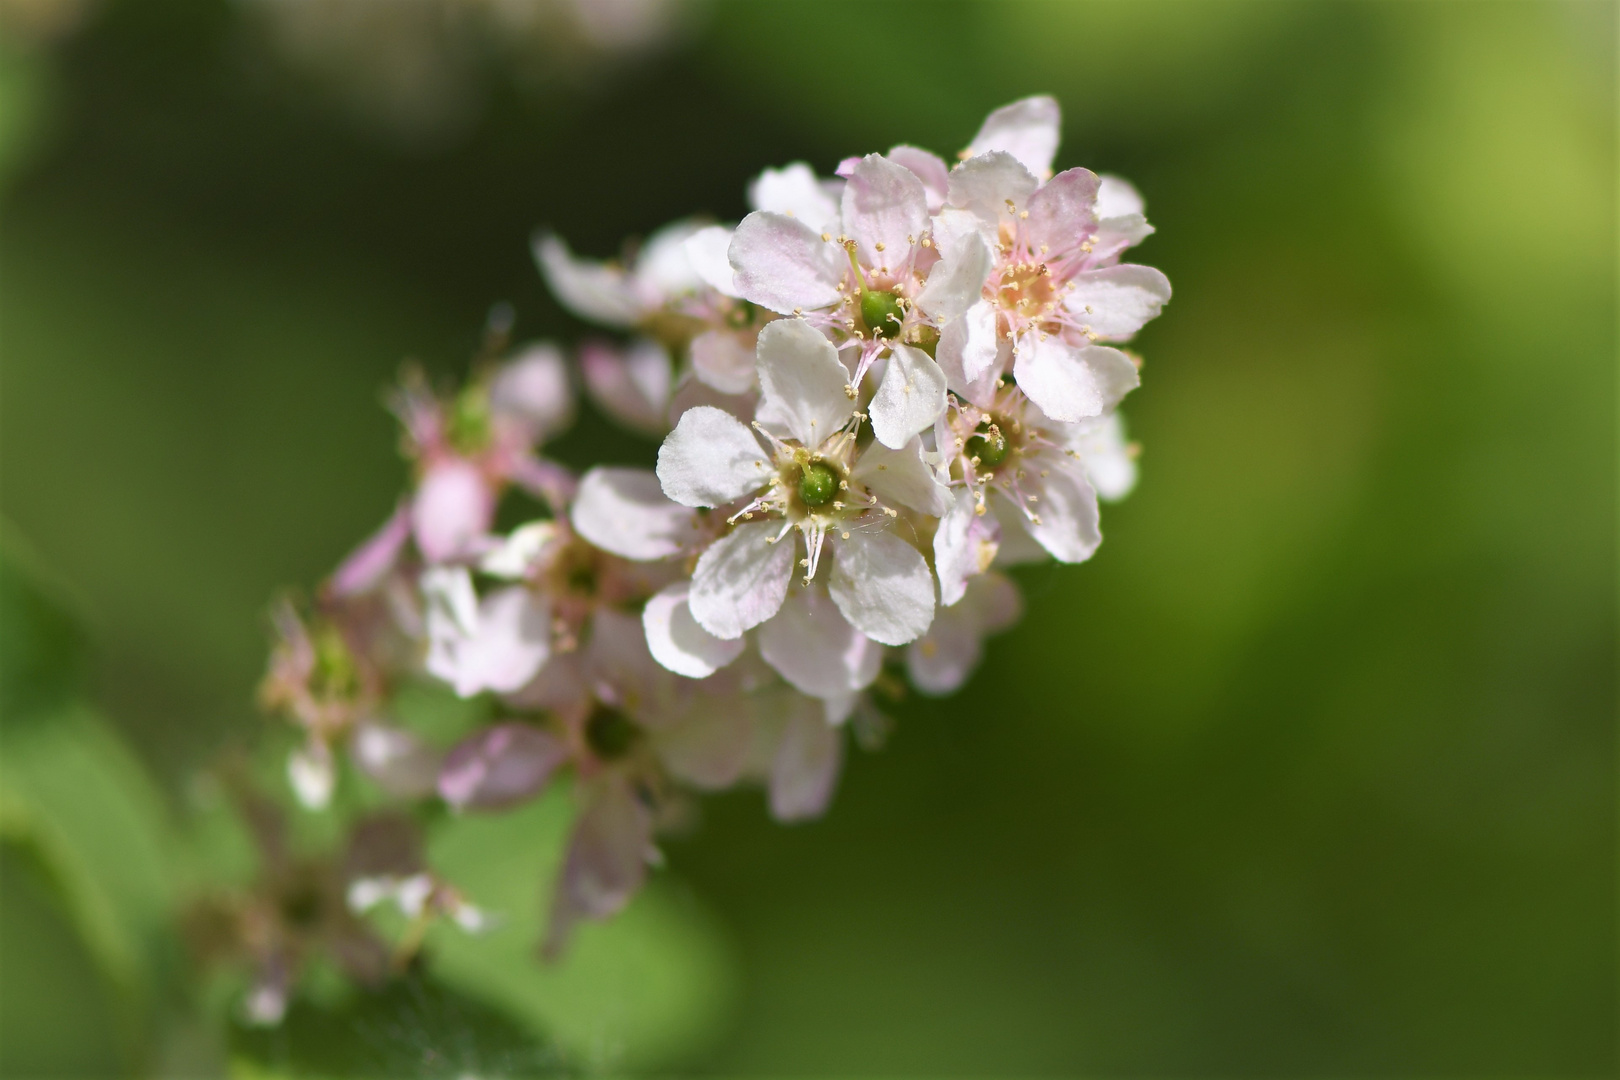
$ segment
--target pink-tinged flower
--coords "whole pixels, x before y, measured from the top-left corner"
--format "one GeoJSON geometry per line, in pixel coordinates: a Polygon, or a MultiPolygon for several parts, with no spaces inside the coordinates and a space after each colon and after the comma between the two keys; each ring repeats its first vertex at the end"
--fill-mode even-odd
{"type": "Polygon", "coordinates": [[[1022,603],[1015,585],[1003,575],[991,571],[968,581],[960,601],[942,609],[924,636],[906,647],[906,665],[911,682],[921,693],[938,696],[954,692],[965,682],[982,658],[984,637],[1012,626],[1022,614],[1022,603]]]}
{"type": "Polygon", "coordinates": [[[1055,98],[1042,95],[1023,99],[998,109],[989,114],[967,149],[960,156],[965,159],[993,152],[1005,152],[1014,158],[1030,173],[1043,180],[1051,177],[1053,160],[1061,138],[1061,111],[1055,98]]]}
{"type": "Polygon", "coordinates": [[[1107,413],[1139,380],[1136,367],[1123,352],[1094,343],[1126,340],[1158,313],[1171,294],[1165,276],[1150,267],[1113,264],[1126,244],[1141,236],[1108,231],[1096,214],[1100,181],[1085,169],[1070,169],[1042,185],[1010,152],[994,151],[965,160],[950,173],[949,205],[936,217],[935,234],[943,254],[964,243],[975,251],[988,244],[994,258],[977,301],[943,329],[936,355],[952,389],[974,400],[993,390],[1008,366],[1024,391],[1054,419],[1071,422],[1107,413]]]}
{"type": "Polygon", "coordinates": [[[449,683],[459,696],[469,697],[485,691],[512,692],[527,684],[551,655],[552,629],[549,598],[523,585],[505,586],[479,599],[467,567],[434,567],[424,572],[421,585],[425,604],[428,647],[424,665],[427,672],[449,683]]]}
{"type": "Polygon", "coordinates": [[[553,960],[563,952],[577,922],[587,919],[603,920],[621,911],[644,882],[648,864],[659,858],[652,841],[654,816],[639,796],[629,776],[609,772],[590,782],[583,793],[584,807],[575,824],[559,877],[542,955],[553,960]]]}
{"type": "Polygon", "coordinates": [[[1067,430],[1066,448],[1072,451],[1085,466],[1090,480],[1100,499],[1115,503],[1125,498],[1135,486],[1138,471],[1136,461],[1140,451],[1140,445],[1127,440],[1123,418],[1117,411],[1103,417],[1082,422],[1067,430]]]}
{"type": "Polygon", "coordinates": [[[793,822],[819,817],[830,803],[842,767],[844,735],[841,726],[829,722],[822,707],[810,699],[784,692],[771,701],[764,720],[760,751],[771,813],[778,821],[793,822]]]}
{"type": "Polygon", "coordinates": [[[722,410],[700,407],[688,411],[660,449],[657,473],[665,495],[684,506],[710,508],[741,504],[726,520],[736,527],[706,549],[695,567],[688,603],[695,622],[715,637],[731,640],[776,614],[784,602],[797,560],[806,585],[815,578],[825,542],[836,552],[828,590],[838,609],[855,628],[881,644],[905,644],[925,631],[934,611],[934,582],[921,553],[891,527],[900,515],[885,499],[925,514],[943,511],[945,491],[922,459],[917,439],[894,451],[877,442],[861,451],[854,435],[861,419],[845,390],[847,373],[830,342],[803,320],[781,320],[762,331],[758,361],[762,398],[756,433],[722,410]],[[804,537],[806,555],[796,560],[797,543],[779,543],[795,530],[804,537]]]}

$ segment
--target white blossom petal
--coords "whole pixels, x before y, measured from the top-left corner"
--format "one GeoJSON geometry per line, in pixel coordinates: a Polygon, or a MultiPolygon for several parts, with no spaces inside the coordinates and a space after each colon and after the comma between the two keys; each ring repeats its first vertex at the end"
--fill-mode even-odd
{"type": "Polygon", "coordinates": [[[699,560],[693,575],[689,604],[693,616],[702,628],[720,638],[731,640],[774,615],[784,602],[797,547],[790,534],[780,542],[771,542],[781,529],[775,521],[745,522],[709,547],[699,560]]]}
{"type": "Polygon", "coordinates": [[[645,309],[657,308],[673,297],[691,293],[701,289],[705,282],[688,255],[687,241],[707,226],[695,220],[685,219],[663,227],[647,238],[636,257],[633,274],[639,297],[645,309]]]}
{"type": "Polygon", "coordinates": [[[418,798],[435,790],[440,760],[438,752],[424,740],[412,732],[373,721],[366,721],[356,727],[349,741],[350,756],[357,768],[380,786],[388,794],[397,798],[418,798]]]}
{"type": "Polygon", "coordinates": [[[831,798],[842,763],[843,749],[842,730],[825,722],[820,710],[801,698],[789,713],[783,726],[771,769],[769,790],[771,813],[778,821],[789,822],[814,818],[823,813],[831,798]]]}
{"type": "Polygon", "coordinates": [[[592,616],[591,637],[587,647],[588,667],[597,699],[618,709],[644,726],[657,727],[669,721],[676,710],[679,694],[678,681],[670,671],[655,660],[649,651],[643,621],[639,616],[600,605],[592,616]]]}
{"type": "Polygon", "coordinates": [[[1041,95],[1029,97],[995,110],[986,119],[968,148],[968,155],[972,157],[995,151],[1004,151],[1017,158],[1022,165],[1037,177],[1049,176],[1061,134],[1061,115],[1059,105],[1053,97],[1041,95]]]}
{"type": "Polygon", "coordinates": [[[876,153],[862,159],[854,168],[843,193],[841,212],[844,232],[856,242],[857,256],[863,265],[876,268],[892,268],[897,274],[929,224],[927,196],[920,179],[910,170],[876,153]]]}
{"type": "Polygon", "coordinates": [[[992,254],[981,236],[975,232],[952,242],[949,255],[941,248],[942,260],[933,267],[923,290],[917,299],[918,308],[942,322],[954,320],[983,298],[984,286],[992,268],[992,254]]]}
{"type": "Polygon", "coordinates": [[[676,674],[695,679],[705,678],[736,660],[746,647],[746,639],[740,636],[729,640],[715,637],[697,623],[689,608],[690,583],[681,580],[666,587],[647,601],[642,618],[648,649],[657,662],[676,674]]]}
{"type": "Polygon", "coordinates": [[[829,194],[809,165],[798,161],[779,169],[765,169],[748,187],[749,204],[753,210],[772,212],[794,217],[818,232],[836,228],[839,221],[839,205],[829,194]]]}
{"type": "Polygon", "coordinates": [[[584,475],[569,516],[576,532],[590,543],[606,551],[634,561],[648,561],[678,554],[695,536],[692,510],[665,497],[657,476],[649,470],[618,467],[597,467],[584,475]]]}
{"type": "Polygon", "coordinates": [[[1073,346],[1058,337],[1028,333],[1015,346],[1014,375],[1020,389],[1053,420],[1072,422],[1101,415],[1116,406],[1124,395],[1140,384],[1136,366],[1119,350],[1097,346],[1073,346]]]}
{"type": "Polygon", "coordinates": [[[851,471],[851,480],[865,486],[885,502],[894,502],[923,514],[936,517],[946,512],[950,502],[950,491],[923,459],[920,438],[913,436],[902,449],[892,450],[878,442],[869,445],[851,471]]]}
{"type": "Polygon", "coordinates": [[[1090,235],[1097,223],[1093,211],[1098,183],[1096,175],[1083,168],[1066,170],[1043,185],[1029,200],[1028,217],[1024,222],[1024,232],[1031,247],[1049,249],[1053,258],[1075,252],[1090,235]]]}
{"type": "Polygon", "coordinates": [[[818,698],[839,698],[866,687],[879,675],[883,649],[849,624],[821,585],[814,583],[809,588],[793,588],[778,613],[758,628],[759,653],[787,682],[802,692],[818,698]]]}
{"type": "Polygon", "coordinates": [[[875,436],[880,443],[893,449],[903,447],[919,432],[931,426],[946,408],[946,377],[937,363],[921,350],[911,346],[895,344],[891,349],[885,373],[868,411],[875,436]]]}
{"type": "Polygon", "coordinates": [[[888,645],[903,645],[925,632],[934,614],[935,584],[922,554],[891,531],[875,532],[851,531],[849,538],[840,541],[829,585],[831,596],[848,621],[873,640],[888,645]]]}
{"type": "Polygon", "coordinates": [[[988,500],[989,514],[995,517],[999,528],[998,546],[992,566],[999,567],[1046,562],[1051,554],[1030,534],[1031,524],[1010,498],[997,491],[988,500]]]}
{"type": "Polygon", "coordinates": [[[754,733],[751,715],[738,701],[700,699],[689,714],[668,728],[654,733],[653,746],[659,759],[674,777],[701,790],[721,790],[735,783],[748,759],[754,733]]]}
{"type": "Polygon", "coordinates": [[[484,728],[463,740],[450,750],[436,780],[439,795],[456,810],[508,808],[538,795],[556,769],[569,759],[568,745],[556,735],[529,724],[512,721],[484,728]]]}
{"type": "Polygon", "coordinates": [[[1127,181],[1112,175],[1100,174],[1095,210],[1097,217],[1104,220],[1129,215],[1143,215],[1145,211],[1144,201],[1138,191],[1127,181]]]}
{"type": "Polygon", "coordinates": [[[726,504],[765,485],[770,479],[768,458],[754,434],[732,415],[712,406],[700,406],[687,410],[659,449],[656,474],[667,497],[688,507],[712,507],[726,504]]]}
{"type": "Polygon", "coordinates": [[[940,612],[925,635],[907,647],[906,658],[908,673],[914,686],[925,695],[945,695],[958,689],[982,660],[984,636],[1015,622],[1022,605],[1016,587],[1003,575],[991,573],[973,580],[961,602],[940,612]]]}
{"type": "Polygon", "coordinates": [[[430,608],[428,618],[430,642],[425,665],[427,672],[448,682],[460,697],[470,697],[486,690],[508,693],[518,690],[533,677],[550,655],[550,610],[545,598],[520,585],[498,590],[480,601],[474,633],[469,634],[438,619],[436,609],[430,608]]]}
{"type": "Polygon", "coordinates": [[[669,405],[668,427],[674,427],[686,412],[700,406],[709,406],[717,408],[745,422],[757,412],[757,393],[751,391],[747,393],[734,395],[722,393],[689,372],[678,385],[669,405]]]}
{"type": "Polygon", "coordinates": [[[970,211],[980,220],[982,227],[994,232],[1008,212],[1008,202],[1020,209],[1025,208],[1038,186],[1036,178],[1009,153],[994,152],[960,162],[950,173],[949,206],[970,211]]]}
{"type": "Polygon", "coordinates": [[[960,316],[944,326],[936,352],[937,361],[945,375],[949,389],[980,407],[989,407],[1011,353],[1010,344],[997,334],[997,310],[989,303],[981,300],[973,304],[960,316]]]}
{"type": "Polygon", "coordinates": [[[449,567],[429,567],[420,576],[420,586],[428,618],[442,627],[444,633],[468,636],[476,634],[478,625],[478,600],[468,568],[461,566],[449,567]]]}
{"type": "Polygon", "coordinates": [[[846,272],[845,254],[836,244],[821,240],[822,232],[795,218],[764,211],[749,214],[736,229],[728,255],[735,272],[735,287],[741,296],[768,309],[783,314],[835,306],[843,300],[838,288],[846,272]]]}
{"type": "Polygon", "coordinates": [[[496,416],[520,424],[534,442],[543,440],[560,432],[572,421],[575,402],[566,362],[560,349],[551,343],[540,343],[529,347],[500,367],[490,385],[489,396],[491,410],[496,416]]]}
{"type": "Polygon", "coordinates": [[[595,404],[611,418],[632,429],[661,436],[668,430],[667,414],[672,392],[673,366],[663,346],[648,339],[639,339],[623,350],[599,341],[587,342],[580,350],[580,361],[587,390],[595,404]]]}
{"type": "Polygon", "coordinates": [[[330,749],[321,740],[311,739],[305,745],[290,754],[287,764],[288,780],[300,804],[310,810],[323,810],[329,805],[336,781],[335,767],[330,749]]]}
{"type": "Polygon", "coordinates": [[[470,462],[458,457],[446,457],[429,466],[418,487],[411,509],[413,531],[417,546],[425,560],[430,563],[442,562],[466,553],[489,530],[494,514],[494,495],[482,472],[470,462]]]}
{"type": "MultiPolygon", "coordinates": [[[[479,561],[479,568],[483,573],[505,580],[521,580],[527,577],[544,552],[557,538],[556,523],[549,521],[536,521],[517,528],[495,547],[484,554],[479,561]]],[[[470,592],[470,581],[467,586],[470,592]]]]}
{"type": "Polygon", "coordinates": [[[583,319],[614,327],[628,328],[638,321],[644,310],[626,271],[601,262],[575,258],[562,239],[553,234],[545,234],[535,240],[534,254],[551,292],[569,310],[583,319]]]}
{"type": "Polygon", "coordinates": [[[731,228],[717,225],[701,229],[685,240],[685,254],[695,272],[706,284],[727,296],[737,297],[734,273],[728,255],[733,233],[731,228]]]}
{"type": "Polygon", "coordinates": [[[902,144],[892,148],[886,156],[890,160],[908,169],[916,175],[923,185],[927,198],[927,208],[930,213],[937,213],[943,205],[948,193],[948,166],[940,157],[926,150],[902,144]]]}
{"type": "Polygon", "coordinates": [[[1073,280],[1064,302],[1069,311],[1097,337],[1109,340],[1125,340],[1132,336],[1147,322],[1156,317],[1171,295],[1171,286],[1164,274],[1152,267],[1124,264],[1079,273],[1073,280]]]}
{"type": "Polygon", "coordinates": [[[977,501],[972,492],[965,487],[957,490],[948,512],[942,516],[934,538],[935,566],[939,582],[941,603],[948,608],[961,600],[971,580],[987,570],[997,555],[1000,536],[1000,525],[991,514],[979,514],[977,501]]]}
{"type": "Polygon", "coordinates": [[[581,919],[603,919],[619,912],[644,882],[652,832],[652,816],[632,789],[628,778],[614,771],[598,777],[584,793],[585,806],[575,824],[559,879],[543,953],[553,959],[561,953],[575,923],[581,919]]]}
{"type": "Polygon", "coordinates": [[[1027,525],[1028,533],[1059,561],[1069,563],[1083,562],[1094,553],[1101,541],[1097,498],[1081,464],[1069,458],[1054,456],[1039,459],[1044,475],[1029,481],[1030,493],[1038,496],[1031,508],[1037,517],[1027,525]]]}
{"type": "Polygon", "coordinates": [[[722,393],[733,395],[743,394],[754,388],[756,376],[755,349],[736,332],[724,329],[711,329],[697,336],[691,343],[689,350],[693,371],[698,379],[722,393]]]}
{"type": "Polygon", "coordinates": [[[1112,502],[1125,498],[1133,488],[1137,479],[1135,449],[1127,439],[1122,415],[1116,411],[1094,420],[1083,421],[1073,426],[1064,446],[1076,453],[1085,467],[1088,478],[1102,500],[1112,502]]]}
{"type": "Polygon", "coordinates": [[[757,355],[757,369],[762,393],[761,412],[786,425],[788,431],[806,447],[813,449],[843,426],[854,411],[855,403],[846,393],[850,373],[839,360],[835,347],[819,332],[803,320],[787,319],[770,322],[760,333],[757,355]]]}

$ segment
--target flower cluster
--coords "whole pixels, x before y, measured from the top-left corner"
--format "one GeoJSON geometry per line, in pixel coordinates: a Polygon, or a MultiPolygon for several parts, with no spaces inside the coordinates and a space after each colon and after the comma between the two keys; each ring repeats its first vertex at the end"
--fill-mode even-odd
{"type": "MultiPolygon", "coordinates": [[[[409,376],[394,400],[416,481],[382,529],[336,570],[307,614],[283,607],[264,699],[307,734],[288,771],[301,800],[316,807],[331,797],[336,751],[394,798],[438,798],[458,812],[499,810],[535,796],[567,772],[580,808],[556,888],[548,945],[555,952],[578,919],[608,917],[627,902],[657,858],[655,835],[680,819],[690,793],[761,782],[778,820],[812,818],[827,806],[841,766],[846,729],[877,738],[886,726],[870,695],[879,684],[947,695],[969,678],[988,636],[1016,622],[1022,601],[1003,567],[1036,560],[1085,561],[1099,546],[1098,500],[1125,496],[1136,473],[1116,405],[1138,382],[1139,360],[1119,349],[1170,297],[1163,274],[1120,257],[1150,233],[1138,194],[1122,181],[1078,169],[1051,174],[1060,128],[1056,102],[1037,96],[993,112],[955,166],[910,145],[846,160],[826,179],[802,163],[765,171],[747,191],[754,210],[735,227],[687,220],[660,230],[621,264],[581,259],[556,234],[538,236],[534,252],[551,290],[574,314],[627,336],[583,343],[574,369],[560,349],[539,344],[484,369],[461,391],[446,395],[409,376]],[[573,417],[575,370],[594,404],[627,427],[662,438],[655,469],[595,467],[578,476],[540,453],[573,417]],[[435,746],[389,718],[391,695],[403,680],[425,677],[496,703],[495,720],[451,746],[435,746]],[[550,510],[543,518],[499,532],[496,507],[515,488],[550,510]]],[[[370,883],[350,897],[371,904],[402,885],[370,883]]]]}

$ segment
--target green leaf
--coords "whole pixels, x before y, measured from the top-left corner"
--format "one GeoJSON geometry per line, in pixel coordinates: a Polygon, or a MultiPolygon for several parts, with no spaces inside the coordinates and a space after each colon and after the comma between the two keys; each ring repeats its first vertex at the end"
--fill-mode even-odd
{"type": "Polygon", "coordinates": [[[0,716],[8,730],[28,719],[58,710],[79,693],[83,679],[86,649],[84,636],[33,566],[24,544],[8,530],[0,530],[0,716]]]}
{"type": "Polygon", "coordinates": [[[446,983],[489,1000],[553,1036],[570,1061],[595,1072],[622,1069],[643,1071],[674,1062],[716,1037],[735,994],[735,964],[714,918],[659,873],[625,911],[608,922],[581,925],[569,952],[557,963],[543,964],[536,955],[565,841],[575,813],[570,795],[560,787],[521,809],[500,814],[459,816],[440,822],[429,841],[430,862],[475,903],[501,918],[501,925],[481,935],[469,935],[450,925],[436,926],[428,938],[430,964],[446,983]]]}

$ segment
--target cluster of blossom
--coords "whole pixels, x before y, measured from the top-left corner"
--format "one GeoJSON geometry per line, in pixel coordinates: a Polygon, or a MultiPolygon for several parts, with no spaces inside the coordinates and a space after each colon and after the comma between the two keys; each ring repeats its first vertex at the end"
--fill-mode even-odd
{"type": "MultiPolygon", "coordinates": [[[[762,782],[778,820],[807,819],[826,808],[841,766],[846,729],[875,734],[884,724],[868,695],[890,661],[925,695],[955,691],[980,661],[984,638],[1018,619],[1021,599],[1002,567],[1036,560],[1085,561],[1099,546],[1098,499],[1126,495],[1136,472],[1115,406],[1138,382],[1139,360],[1104,343],[1129,339],[1171,295],[1163,274],[1119,259],[1149,233],[1139,196],[1124,182],[1077,168],[1051,175],[1060,122],[1055,101],[1037,96],[993,112],[955,166],[910,145],[845,161],[826,179],[802,163],[765,171],[748,189],[754,210],[735,227],[686,221],[661,229],[624,265],[579,259],[553,234],[538,238],[535,255],[554,294],[578,316],[630,334],[628,343],[587,342],[577,356],[585,391],[608,416],[663,439],[655,469],[594,467],[578,477],[538,451],[573,418],[573,369],[555,346],[532,346],[446,396],[409,377],[395,399],[416,481],[389,521],[328,580],[309,620],[285,607],[264,698],[308,733],[288,769],[301,800],[318,807],[331,795],[337,749],[392,796],[440,798],[456,811],[496,810],[534,797],[566,769],[580,808],[557,885],[548,944],[555,951],[576,921],[617,912],[643,882],[658,830],[679,819],[687,793],[762,782]],[[451,747],[435,747],[387,719],[393,686],[426,673],[462,696],[491,695],[502,718],[451,747]],[[514,487],[545,503],[551,515],[501,534],[495,528],[497,502],[514,487]]],[[[349,895],[359,907],[388,898],[420,910],[417,894],[457,897],[446,885],[422,876],[359,881],[349,895]]],[[[483,918],[458,898],[441,913],[473,926],[483,918]]]]}

